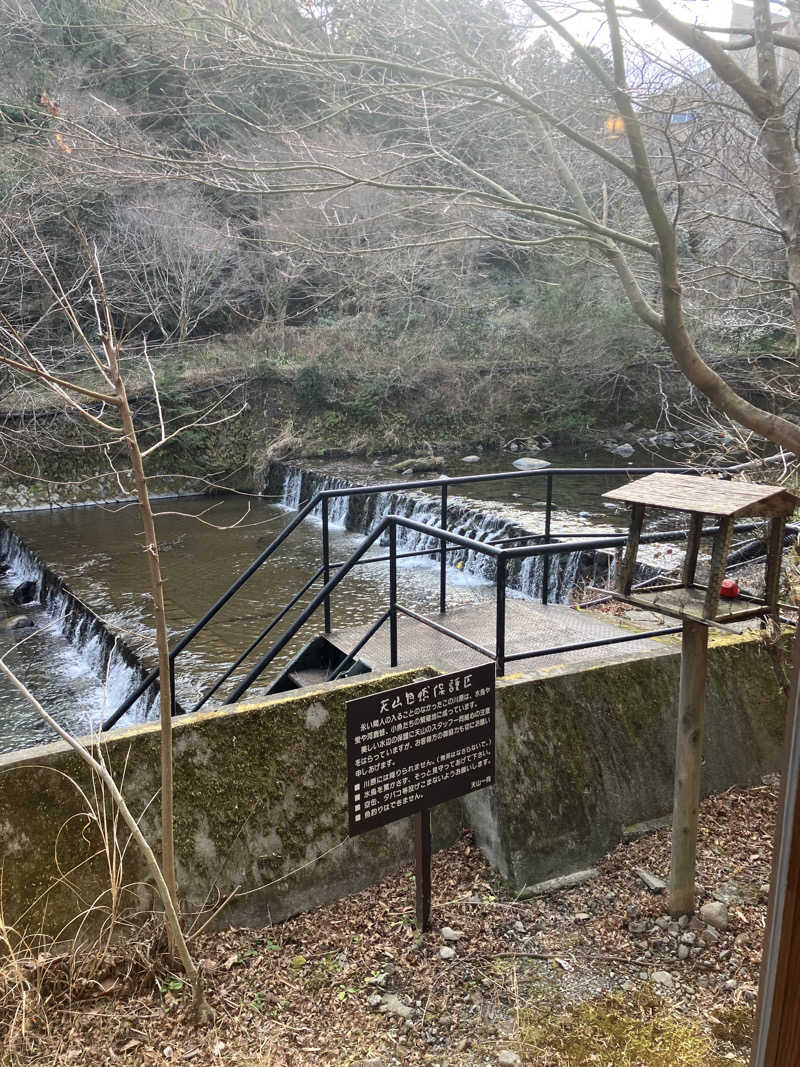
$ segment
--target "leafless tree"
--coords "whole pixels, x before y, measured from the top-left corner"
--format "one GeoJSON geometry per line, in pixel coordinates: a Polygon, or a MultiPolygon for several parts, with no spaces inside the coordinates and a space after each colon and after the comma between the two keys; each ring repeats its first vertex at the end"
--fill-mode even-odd
{"type": "MultiPolygon", "coordinates": [[[[561,246],[613,273],[637,317],[660,337],[682,372],[726,416],[784,448],[800,449],[800,431],[792,420],[746,400],[704,359],[702,326],[711,314],[723,322],[800,330],[800,234],[798,230],[800,187],[793,143],[796,67],[781,60],[798,52],[791,26],[776,30],[767,0],[757,0],[753,26],[735,33],[682,23],[657,0],[640,0],[632,10],[608,0],[569,7],[529,0],[513,11],[495,5],[407,0],[354,0],[331,10],[276,7],[238,9],[194,2],[179,9],[138,8],[145,24],[179,36],[193,107],[226,120],[239,134],[220,152],[210,141],[179,157],[162,144],[149,154],[148,163],[173,176],[240,196],[322,198],[332,218],[356,190],[380,190],[394,197],[393,219],[415,212],[428,223],[416,243],[400,225],[379,225],[385,206],[357,218],[337,217],[339,254],[353,259],[387,247],[399,248],[415,243],[442,247],[469,240],[539,253],[561,246]],[[256,101],[257,81],[282,78],[304,88],[305,113],[273,112],[256,101]],[[330,130],[358,128],[361,148],[345,160],[331,148],[330,130]],[[560,42],[546,63],[533,53],[536,31],[560,42]],[[283,150],[266,158],[251,151],[259,137],[281,142],[283,150]],[[208,67],[226,71],[225,93],[208,91],[208,67]],[[649,21],[676,42],[671,52],[655,47],[649,21]],[[596,44],[584,43],[579,15],[597,21],[596,44]]],[[[147,154],[117,143],[62,110],[55,125],[74,162],[101,169],[109,157],[134,172],[147,154]]]]}
{"type": "Polygon", "coordinates": [[[128,396],[121,360],[123,344],[116,327],[97,252],[84,245],[87,261],[83,278],[75,281],[70,292],[64,287],[40,237],[34,251],[30,251],[4,226],[5,238],[26,262],[44,290],[42,301],[49,304],[49,313],[62,315],[83,355],[83,367],[62,372],[59,353],[35,346],[35,328],[23,329],[0,310],[0,366],[13,378],[40,386],[108,443],[124,447],[130,466],[129,472],[117,472],[122,488],[130,477],[142,524],[158,656],[160,699],[161,818],[161,868],[171,907],[177,913],[178,901],[173,824],[172,685],[163,583],[153,511],[149,495],[145,466],[151,456],[189,427],[208,425],[220,419],[204,413],[170,425],[164,420],[154,375],[152,379],[159,429],[152,444],[142,444],[128,396]]]}
{"type": "Polygon", "coordinates": [[[156,326],[163,339],[185,342],[201,323],[224,316],[236,287],[238,241],[229,224],[205,205],[195,189],[154,186],[117,201],[99,253],[105,263],[108,288],[118,310],[156,326]]]}

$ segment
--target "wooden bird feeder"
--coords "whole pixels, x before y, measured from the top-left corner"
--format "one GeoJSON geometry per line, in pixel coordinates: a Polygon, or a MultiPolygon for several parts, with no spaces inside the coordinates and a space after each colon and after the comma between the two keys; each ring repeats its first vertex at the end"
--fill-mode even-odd
{"type": "Polygon", "coordinates": [[[777,616],[780,572],[786,519],[799,504],[794,493],[776,486],[720,480],[704,477],[656,473],[642,478],[604,494],[604,498],[632,505],[631,523],[621,565],[616,569],[615,590],[619,597],[636,606],[683,620],[708,625],[723,625],[767,614],[777,616]],[[646,508],[689,513],[690,519],[687,548],[680,581],[641,591],[632,591],[637,552],[646,508]],[[720,596],[735,519],[762,518],[768,520],[765,595],[763,599],[741,594],[733,599],[720,596]],[[703,524],[705,517],[716,528],[708,577],[704,585],[696,581],[697,560],[703,524]]]}
{"type": "Polygon", "coordinates": [[[624,553],[615,576],[615,593],[620,599],[644,609],[683,620],[679,705],[676,748],[669,907],[673,917],[694,912],[697,821],[700,796],[708,638],[708,626],[722,626],[763,615],[778,616],[779,581],[786,519],[799,504],[796,494],[775,486],[728,481],[690,475],[652,474],[604,494],[605,498],[631,505],[631,522],[624,553]],[[632,589],[637,553],[646,509],[686,512],[690,516],[687,547],[680,581],[641,591],[632,589]],[[740,594],[722,598],[721,592],[734,524],[737,518],[763,518],[768,523],[764,598],[740,594]],[[705,517],[715,529],[709,573],[705,585],[696,581],[698,553],[705,517]]]}

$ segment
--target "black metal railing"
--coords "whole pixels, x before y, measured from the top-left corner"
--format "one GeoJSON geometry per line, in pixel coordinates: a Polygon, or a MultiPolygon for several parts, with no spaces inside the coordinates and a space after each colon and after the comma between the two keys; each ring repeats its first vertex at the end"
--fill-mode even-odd
{"type": "MultiPolygon", "coordinates": [[[[620,644],[679,633],[681,626],[673,626],[556,646],[523,650],[508,654],[506,650],[506,581],[507,563],[511,560],[532,555],[552,556],[590,549],[620,547],[626,542],[623,535],[592,537],[563,544],[504,547],[470,538],[401,516],[390,514],[384,518],[359,547],[339,568],[293,623],[225,700],[225,704],[235,703],[257,680],[286,646],[306,625],[352,569],[364,560],[365,553],[387,533],[389,546],[388,562],[389,566],[389,605],[330,677],[339,677],[347,665],[388,620],[389,626],[389,658],[391,668],[399,665],[398,616],[403,615],[447,637],[496,662],[498,675],[504,674],[506,663],[552,654],[620,644]],[[496,612],[494,649],[484,646],[433,619],[428,618],[401,604],[398,595],[397,561],[403,554],[397,552],[397,528],[413,530],[439,540],[441,548],[424,550],[413,555],[438,555],[447,544],[493,558],[496,562],[496,612]]],[[[678,541],[686,538],[687,530],[645,535],[650,541],[678,541]]],[[[716,535],[717,527],[703,528],[702,538],[716,535]]],[[[748,521],[739,528],[745,530],[754,528],[757,524],[748,521]]]]}
{"type": "MultiPolygon", "coordinates": [[[[498,585],[498,619],[504,618],[507,561],[539,555],[543,557],[542,604],[548,604],[551,556],[623,545],[623,535],[583,534],[552,529],[555,480],[576,477],[625,477],[656,473],[726,473],[722,467],[631,467],[553,468],[417,480],[319,490],[306,502],[288,524],[215,603],[177,642],[170,652],[173,714],[176,708],[174,679],[176,659],[239,591],[262,568],[294,532],[319,506],[321,515],[321,563],[318,569],[265,627],[249,646],[189,710],[195,711],[204,706],[320,579],[323,587],[302,612],[300,625],[292,624],[267,654],[270,663],[321,606],[325,633],[331,633],[332,620],[331,594],[354,566],[390,562],[390,595],[398,558],[439,556],[439,614],[447,613],[447,561],[450,553],[464,550],[495,556],[502,579],[498,585]],[[448,531],[449,491],[453,486],[545,478],[544,532],[480,542],[448,531]],[[440,499],[439,527],[400,516],[386,516],[347,561],[337,563],[331,560],[329,515],[331,498],[375,495],[408,490],[437,491],[440,499]],[[397,553],[396,536],[398,526],[419,531],[440,541],[439,548],[397,553]],[[364,558],[364,554],[385,532],[389,539],[389,555],[364,558]],[[536,538],[537,544],[518,545],[536,538]]],[[[151,687],[157,689],[159,671],[152,670],[104,722],[103,729],[109,730],[151,687]]],[[[255,674],[252,670],[223,702],[227,704],[239,698],[266,667],[262,666],[255,674]]],[[[685,539],[685,531],[666,531],[642,536],[641,541],[667,542],[685,539]]],[[[402,607],[387,614],[396,634],[397,614],[409,614],[412,609],[402,607]]],[[[585,644],[616,643],[626,637],[585,644]]],[[[498,668],[502,674],[503,654],[498,659],[498,668]]],[[[546,654],[541,649],[529,655],[546,654]]],[[[751,522],[740,529],[755,527],[751,522]]]]}
{"type": "MultiPolygon", "coordinates": [[[[554,505],[554,484],[556,479],[640,476],[655,473],[716,473],[726,476],[726,469],[718,467],[696,467],[688,466],[636,467],[547,468],[528,471],[516,471],[424,479],[321,490],[312,497],[300,514],[321,504],[322,544],[322,566],[327,579],[335,565],[330,562],[329,514],[330,498],[364,496],[410,490],[421,490],[431,493],[438,491],[440,499],[439,529],[447,531],[449,491],[452,487],[520,480],[545,480],[544,532],[535,535],[546,544],[557,538],[580,536],[568,531],[553,531],[552,524],[554,505]]],[[[440,613],[446,613],[447,597],[447,553],[440,551],[440,613]]],[[[547,604],[549,596],[549,557],[545,556],[542,586],[542,603],[547,604]]],[[[325,633],[331,632],[331,605],[327,601],[324,609],[325,633]]],[[[521,539],[531,539],[528,534],[521,539]]]]}

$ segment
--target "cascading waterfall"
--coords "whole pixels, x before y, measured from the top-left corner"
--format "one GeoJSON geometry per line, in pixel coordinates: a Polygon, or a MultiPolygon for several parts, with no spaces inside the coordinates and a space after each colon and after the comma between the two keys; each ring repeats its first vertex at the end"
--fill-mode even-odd
{"type": "MultiPolygon", "coordinates": [[[[288,511],[298,511],[303,503],[321,489],[340,489],[350,487],[351,483],[342,478],[330,475],[320,476],[312,472],[304,471],[298,468],[286,467],[277,504],[288,511]]],[[[329,526],[342,529],[353,529],[349,521],[351,498],[343,496],[330,498],[328,517],[329,526]]],[[[321,523],[321,505],[308,518],[321,523]]]]}
{"type": "Polygon", "coordinates": [[[280,506],[288,510],[299,510],[301,498],[303,478],[302,471],[296,468],[287,467],[283,483],[280,504],[280,506]]]}
{"type": "MultiPolygon", "coordinates": [[[[53,623],[53,630],[62,635],[85,665],[86,672],[104,684],[106,709],[112,710],[119,705],[147,673],[136,654],[114,633],[96,613],[72,593],[70,589],[10,527],[0,522],[0,555],[7,569],[1,583],[11,592],[24,582],[33,582],[36,588],[31,599],[53,623]]],[[[145,720],[158,694],[152,692],[140,698],[128,714],[127,722],[145,720]]]]}
{"type": "MultiPolygon", "coordinates": [[[[395,514],[429,525],[438,526],[440,521],[440,503],[437,497],[422,491],[406,490],[329,498],[329,524],[333,526],[366,534],[373,530],[386,514],[395,514]]],[[[476,502],[460,497],[451,497],[448,501],[447,526],[450,531],[472,539],[486,542],[508,538],[532,536],[541,540],[541,533],[525,528],[516,520],[499,513],[487,512],[476,502]]],[[[325,490],[349,488],[354,484],[341,477],[322,472],[274,464],[269,473],[267,491],[273,491],[283,508],[295,511],[316,493],[325,490]]],[[[549,603],[567,603],[581,567],[583,552],[568,552],[551,557],[548,585],[549,603]]],[[[509,561],[507,577],[507,588],[532,599],[541,599],[544,569],[542,556],[509,561]]],[[[448,564],[465,573],[487,581],[495,581],[496,563],[489,555],[460,549],[448,553],[448,564]]],[[[398,548],[404,552],[438,550],[441,546],[437,537],[398,526],[397,537],[398,548]]],[[[321,522],[321,508],[317,507],[311,517],[321,522]]],[[[438,556],[429,557],[432,566],[438,566],[438,556]]]]}

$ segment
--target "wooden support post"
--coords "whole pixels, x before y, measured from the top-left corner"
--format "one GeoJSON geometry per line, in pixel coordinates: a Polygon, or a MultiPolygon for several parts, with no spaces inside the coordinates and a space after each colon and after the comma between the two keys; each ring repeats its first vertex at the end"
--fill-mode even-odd
{"type": "Polygon", "coordinates": [[[682,569],[681,584],[688,587],[694,584],[697,562],[704,516],[699,512],[692,512],[690,518],[690,524],[686,551],[682,569]]]}
{"type": "Polygon", "coordinates": [[[703,617],[707,619],[714,619],[717,615],[719,605],[721,584],[724,577],[733,529],[733,517],[722,517],[719,521],[718,531],[714,539],[703,612],[703,617]]]}
{"type": "Polygon", "coordinates": [[[635,570],[636,560],[643,523],[645,509],[643,504],[633,503],[631,513],[631,519],[628,536],[621,564],[618,566],[615,578],[615,590],[625,596],[630,594],[635,570]]]}
{"type": "Polygon", "coordinates": [[[672,834],[672,857],[670,883],[669,908],[673,918],[694,913],[697,824],[700,797],[708,639],[708,628],[699,623],[684,620],[682,635],[682,650],[676,748],[672,834]]]}
{"type": "Polygon", "coordinates": [[[777,619],[779,612],[778,603],[784,538],[786,521],[785,516],[769,519],[767,538],[767,559],[765,579],[765,599],[772,616],[777,619]]]}
{"type": "Polygon", "coordinates": [[[424,809],[414,816],[415,840],[416,917],[416,926],[419,931],[424,933],[430,928],[431,908],[431,818],[429,809],[424,809]]]}

